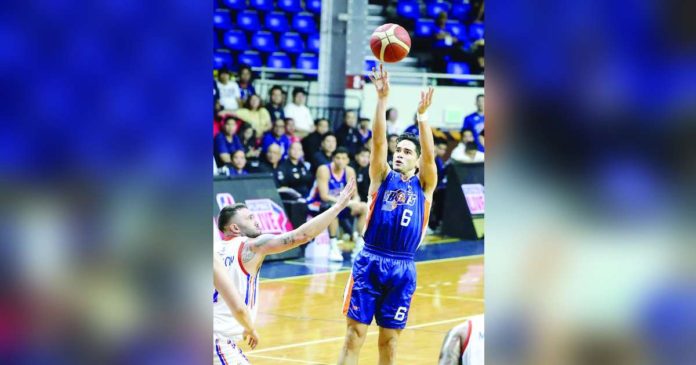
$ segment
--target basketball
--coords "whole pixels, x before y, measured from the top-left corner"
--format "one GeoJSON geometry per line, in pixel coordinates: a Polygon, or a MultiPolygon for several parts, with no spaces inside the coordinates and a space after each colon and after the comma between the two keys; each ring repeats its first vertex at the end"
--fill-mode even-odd
{"type": "Polygon", "coordinates": [[[405,28],[397,24],[389,23],[377,27],[372,34],[370,40],[370,47],[375,57],[383,62],[390,63],[399,62],[408,55],[411,45],[411,40],[409,35],[405,28]]]}

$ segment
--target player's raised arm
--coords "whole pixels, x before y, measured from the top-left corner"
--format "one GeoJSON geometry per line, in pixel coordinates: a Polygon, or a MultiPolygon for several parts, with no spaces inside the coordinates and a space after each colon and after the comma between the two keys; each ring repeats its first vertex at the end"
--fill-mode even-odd
{"type": "Polygon", "coordinates": [[[377,103],[373,126],[372,150],[370,160],[369,174],[372,182],[381,183],[384,179],[389,171],[389,167],[387,163],[387,152],[388,146],[386,132],[387,134],[386,123],[386,109],[390,87],[389,83],[388,73],[380,62],[379,68],[379,72],[373,68],[370,78],[376,89],[377,99],[377,103]]]}
{"type": "Polygon", "coordinates": [[[248,256],[273,254],[283,252],[310,241],[324,230],[348,204],[355,191],[356,187],[355,179],[353,177],[341,192],[336,202],[329,209],[308,221],[295,230],[279,235],[264,235],[251,239],[246,243],[242,257],[244,262],[249,261],[248,256]]]}
{"type": "Polygon", "coordinates": [[[435,149],[432,131],[427,121],[426,111],[431,106],[434,90],[431,86],[425,91],[421,91],[420,100],[418,107],[418,119],[419,137],[421,148],[421,154],[419,168],[419,176],[423,189],[427,196],[431,198],[434,190],[437,185],[437,167],[435,161],[435,149]]]}
{"type": "Polygon", "coordinates": [[[253,326],[251,318],[247,308],[236,290],[232,281],[227,275],[223,264],[218,259],[214,257],[213,267],[214,271],[213,282],[216,289],[230,310],[235,319],[241,324],[244,329],[243,337],[247,340],[250,347],[254,349],[258,343],[259,337],[253,326]]]}

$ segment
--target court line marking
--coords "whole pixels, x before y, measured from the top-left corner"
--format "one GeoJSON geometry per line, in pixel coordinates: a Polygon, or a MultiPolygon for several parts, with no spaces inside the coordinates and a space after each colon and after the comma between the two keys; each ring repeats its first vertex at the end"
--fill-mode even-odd
{"type": "MultiPolygon", "coordinates": [[[[259,350],[255,350],[248,353],[249,354],[258,354],[258,353],[274,351],[303,346],[324,343],[344,339],[346,336],[341,336],[339,337],[334,337],[316,340],[308,341],[292,344],[277,346],[259,350]]],[[[428,322],[417,325],[411,326],[407,326],[404,330],[416,329],[431,326],[453,322],[462,321],[470,318],[476,315],[481,315],[479,314],[475,314],[467,316],[432,322],[428,322]]],[[[368,331],[366,336],[377,334],[380,332],[378,331],[368,331]]]]}
{"type": "Polygon", "coordinates": [[[308,364],[321,365],[331,365],[328,363],[313,361],[309,361],[286,358],[283,358],[270,356],[266,356],[250,353],[245,353],[246,356],[261,358],[265,359],[280,360],[284,361],[285,362],[292,362],[308,364]]]}
{"type": "MultiPolygon", "coordinates": [[[[307,274],[302,275],[279,278],[266,279],[262,278],[260,283],[269,282],[286,281],[295,279],[326,275],[333,274],[339,274],[351,272],[348,270],[337,270],[339,271],[321,273],[307,274]]],[[[462,260],[466,260],[479,258],[483,258],[485,254],[481,254],[477,255],[472,255],[430,260],[419,261],[414,264],[419,265],[451,261],[462,260]]]]}

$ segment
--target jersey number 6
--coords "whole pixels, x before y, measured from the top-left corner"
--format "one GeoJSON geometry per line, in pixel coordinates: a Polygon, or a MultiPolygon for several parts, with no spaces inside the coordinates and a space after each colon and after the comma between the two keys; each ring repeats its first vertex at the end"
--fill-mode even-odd
{"type": "Polygon", "coordinates": [[[403,226],[408,226],[410,222],[413,213],[414,212],[408,209],[405,209],[403,213],[400,225],[403,226]]]}

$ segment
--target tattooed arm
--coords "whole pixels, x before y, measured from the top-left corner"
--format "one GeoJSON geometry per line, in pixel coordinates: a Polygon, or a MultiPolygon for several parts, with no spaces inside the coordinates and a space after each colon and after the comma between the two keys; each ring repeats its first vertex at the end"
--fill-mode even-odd
{"type": "Polygon", "coordinates": [[[242,253],[242,260],[246,267],[257,267],[263,259],[263,255],[274,254],[283,252],[308,242],[321,233],[349,203],[355,191],[355,180],[353,177],[341,192],[336,202],[329,209],[308,221],[293,231],[278,235],[265,234],[248,240],[244,246],[242,253]]]}

